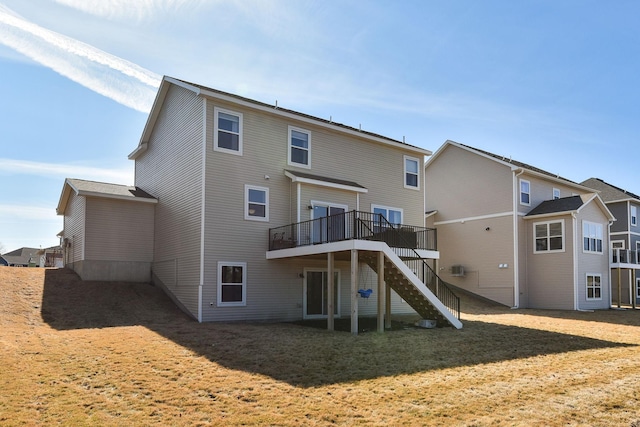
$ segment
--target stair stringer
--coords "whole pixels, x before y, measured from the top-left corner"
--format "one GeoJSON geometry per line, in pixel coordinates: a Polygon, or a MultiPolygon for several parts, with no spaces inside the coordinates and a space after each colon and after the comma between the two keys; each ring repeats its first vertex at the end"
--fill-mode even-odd
{"type": "MultiPolygon", "coordinates": [[[[401,259],[388,245],[384,244],[384,250],[385,258],[403,277],[407,284],[409,284],[419,293],[421,298],[416,298],[412,295],[408,297],[403,297],[404,292],[399,288],[403,285],[398,280],[394,280],[391,275],[393,274],[387,266],[388,262],[385,262],[385,280],[389,286],[393,289],[417,312],[422,316],[429,316],[434,313],[439,319],[434,319],[439,321],[443,320],[458,330],[463,327],[461,322],[439,299],[401,259]],[[435,311],[435,313],[422,305],[418,302],[427,302],[435,311]]],[[[375,258],[365,257],[367,263],[373,270],[377,272],[377,261],[375,258]]]]}

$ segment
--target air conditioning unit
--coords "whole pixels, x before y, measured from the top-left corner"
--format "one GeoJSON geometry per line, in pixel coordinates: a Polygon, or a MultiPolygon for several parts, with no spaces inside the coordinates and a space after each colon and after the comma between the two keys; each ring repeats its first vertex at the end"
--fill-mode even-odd
{"type": "Polygon", "coordinates": [[[463,266],[461,265],[455,265],[451,267],[451,275],[455,277],[464,277],[465,275],[465,271],[463,266]]]}

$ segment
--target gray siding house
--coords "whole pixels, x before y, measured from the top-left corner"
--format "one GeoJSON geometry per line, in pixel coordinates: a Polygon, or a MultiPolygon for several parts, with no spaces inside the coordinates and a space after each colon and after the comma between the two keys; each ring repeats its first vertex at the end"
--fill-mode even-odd
{"type": "Polygon", "coordinates": [[[602,200],[592,189],[526,164],[452,141],[446,141],[425,164],[426,206],[426,225],[437,229],[440,255],[437,271],[444,280],[464,289],[508,306],[526,308],[568,309],[572,310],[609,308],[611,301],[609,279],[609,224],[615,219],[602,200]]]}
{"type": "Polygon", "coordinates": [[[82,275],[109,280],[124,266],[137,269],[132,278],[149,280],[161,287],[182,309],[200,322],[254,320],[271,321],[325,318],[330,329],[336,317],[351,317],[352,332],[357,333],[357,315],[377,315],[379,331],[394,313],[413,313],[459,329],[459,302],[431,268],[439,256],[434,231],[424,227],[425,184],[422,169],[427,150],[383,136],[166,76],[162,81],[139,144],[128,157],[135,162],[135,186],[122,188],[107,184],[92,192],[79,180],[66,180],[57,213],[65,216],[64,238],[67,245],[67,263],[82,275]],[[120,244],[105,246],[98,242],[116,234],[120,244]],[[127,252],[128,238],[139,242],[143,247],[127,252]]]}
{"type": "Polygon", "coordinates": [[[582,182],[582,185],[598,191],[600,196],[617,220],[610,226],[610,244],[611,254],[609,260],[611,268],[612,298],[617,305],[624,304],[636,305],[640,300],[640,223],[637,218],[640,210],[640,196],[608,183],[598,178],[590,178],[582,182]]]}

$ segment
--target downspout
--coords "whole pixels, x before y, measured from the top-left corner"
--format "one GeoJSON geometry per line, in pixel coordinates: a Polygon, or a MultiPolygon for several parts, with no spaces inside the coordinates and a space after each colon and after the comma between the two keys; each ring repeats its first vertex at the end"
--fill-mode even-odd
{"type": "Polygon", "coordinates": [[[573,267],[574,289],[574,310],[580,310],[579,306],[578,293],[578,244],[577,221],[577,217],[575,212],[570,213],[572,217],[573,235],[573,261],[572,263],[573,267]]]}
{"type": "Polygon", "coordinates": [[[515,169],[513,172],[514,179],[513,180],[513,237],[514,275],[514,304],[512,308],[515,309],[519,308],[520,302],[519,293],[520,295],[519,276],[519,244],[518,219],[519,194],[518,187],[518,177],[524,173],[524,169],[521,169],[517,175],[515,169]]]}
{"type": "Polygon", "coordinates": [[[201,190],[201,211],[200,260],[200,272],[198,292],[198,322],[203,323],[203,312],[202,314],[204,275],[205,238],[205,205],[206,197],[205,193],[206,173],[206,164],[207,146],[206,141],[207,131],[206,127],[207,119],[207,102],[206,98],[203,98],[203,114],[202,125],[203,129],[202,138],[202,151],[201,190]]]}
{"type": "Polygon", "coordinates": [[[608,223],[608,230],[607,241],[608,245],[607,250],[607,263],[609,286],[609,307],[613,306],[612,305],[612,279],[611,268],[610,266],[613,259],[611,251],[612,251],[610,237],[610,229],[614,221],[610,220],[608,223]]]}

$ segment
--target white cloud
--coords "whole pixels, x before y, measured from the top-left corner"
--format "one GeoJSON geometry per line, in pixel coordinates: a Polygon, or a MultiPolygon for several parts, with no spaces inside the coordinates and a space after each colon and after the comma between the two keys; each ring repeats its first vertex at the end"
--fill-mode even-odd
{"type": "Polygon", "coordinates": [[[133,174],[131,169],[113,169],[99,168],[70,164],[58,164],[38,162],[0,158],[0,175],[5,174],[18,174],[42,176],[52,178],[82,177],[83,179],[130,185],[133,180],[133,174]]]}
{"type": "Polygon", "coordinates": [[[0,4],[0,42],[41,64],[82,85],[121,104],[142,112],[148,112],[152,105],[161,76],[125,60],[74,39],[41,27],[22,18],[6,7],[0,4]]]}
{"type": "Polygon", "coordinates": [[[139,21],[145,19],[150,18],[159,13],[165,14],[174,12],[186,6],[195,6],[199,2],[192,0],[86,0],[52,0],[59,4],[79,10],[83,12],[104,18],[113,20],[126,19],[133,19],[139,21]]]}
{"type": "Polygon", "coordinates": [[[5,204],[0,204],[0,223],[12,223],[29,221],[33,220],[44,221],[56,221],[55,208],[51,207],[44,207],[29,205],[5,204]]]}

